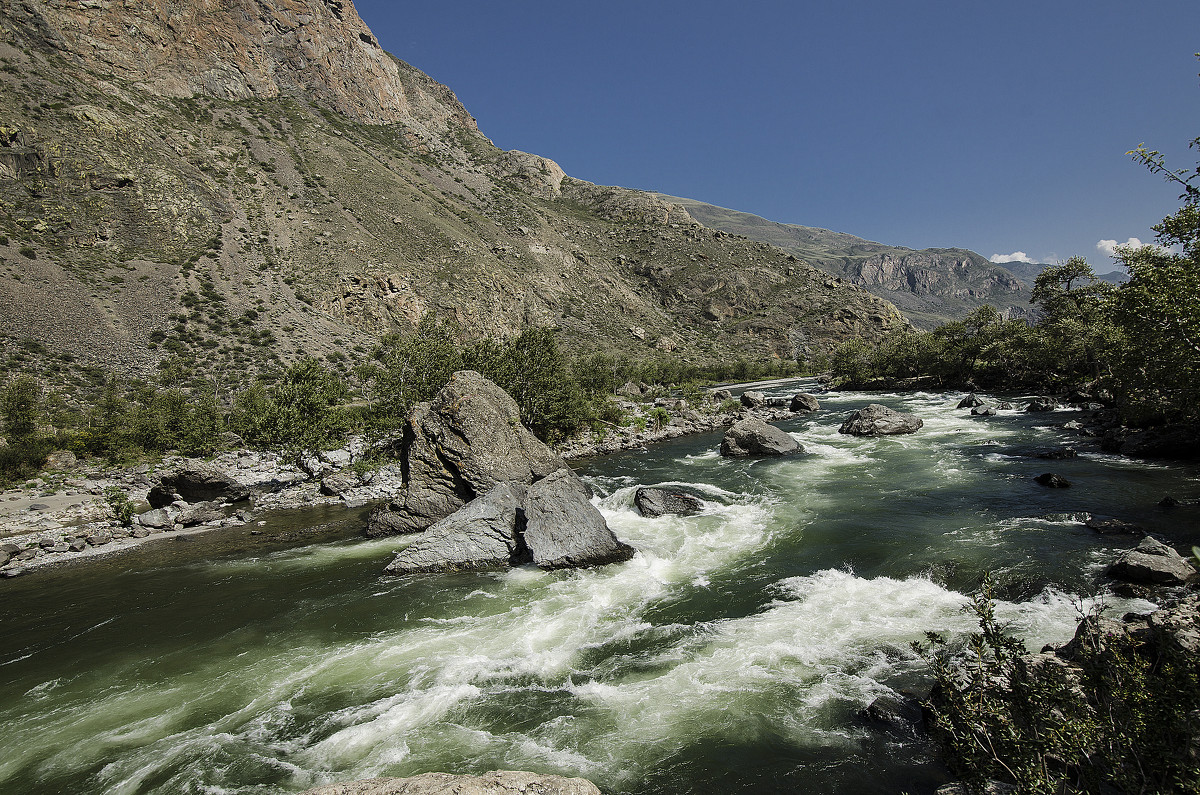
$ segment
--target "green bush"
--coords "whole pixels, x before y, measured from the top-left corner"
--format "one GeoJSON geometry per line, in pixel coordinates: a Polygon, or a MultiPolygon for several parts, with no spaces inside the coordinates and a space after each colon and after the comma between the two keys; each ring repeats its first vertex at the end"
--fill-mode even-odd
{"type": "Polygon", "coordinates": [[[110,486],[105,491],[106,500],[112,510],[114,517],[124,525],[130,525],[136,512],[135,504],[129,498],[127,493],[118,486],[110,486]]]}
{"type": "MultiPolygon", "coordinates": [[[[928,705],[931,729],[952,772],[976,791],[991,779],[1006,782],[1022,793],[1200,793],[1194,748],[1200,736],[1200,667],[1186,652],[1160,634],[1149,639],[1126,632],[1103,636],[1093,631],[1090,642],[1080,643],[1070,663],[1051,655],[1030,656],[1021,641],[1004,631],[995,616],[991,582],[987,580],[970,607],[978,619],[980,631],[969,637],[966,648],[954,655],[943,637],[929,632],[926,643],[913,645],[931,666],[935,684],[928,705]]],[[[1083,618],[1097,626],[1095,614],[1083,618]]]]}

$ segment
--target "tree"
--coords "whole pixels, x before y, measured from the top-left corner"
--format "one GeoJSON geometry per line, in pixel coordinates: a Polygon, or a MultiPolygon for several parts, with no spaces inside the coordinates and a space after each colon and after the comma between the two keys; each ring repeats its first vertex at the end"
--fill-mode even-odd
{"type": "Polygon", "coordinates": [[[434,313],[426,313],[414,333],[406,335],[388,335],[382,339],[374,355],[379,364],[374,383],[376,402],[372,409],[371,422],[375,429],[386,433],[402,426],[416,403],[429,400],[446,384],[453,373],[462,368],[462,355],[456,339],[456,329],[439,321],[434,313]]]}
{"type": "Polygon", "coordinates": [[[1083,257],[1075,256],[1060,264],[1048,267],[1037,276],[1030,300],[1042,310],[1038,326],[1043,333],[1047,361],[1044,366],[1064,381],[1097,380],[1111,369],[1111,359],[1120,343],[1119,332],[1113,324],[1111,308],[1112,286],[1096,279],[1090,266],[1083,257]]]}
{"type": "Polygon", "coordinates": [[[29,376],[22,376],[9,383],[0,394],[0,401],[3,414],[3,424],[5,435],[10,442],[20,442],[28,439],[36,434],[41,416],[41,389],[36,380],[29,376]]]}
{"type": "MultiPolygon", "coordinates": [[[[231,421],[235,430],[253,445],[280,450],[298,462],[319,450],[326,449],[345,434],[348,427],[345,413],[340,406],[348,393],[345,384],[313,358],[306,358],[290,366],[268,390],[260,382],[239,393],[235,398],[231,421]]],[[[201,424],[208,423],[207,412],[202,410],[201,424]]],[[[201,431],[216,433],[216,426],[211,426],[201,431]]]]}
{"type": "MultiPolygon", "coordinates": [[[[1129,153],[1139,162],[1182,189],[1180,209],[1154,227],[1159,246],[1121,247],[1116,252],[1117,259],[1129,270],[1129,279],[1115,294],[1116,317],[1131,342],[1124,350],[1121,394],[1130,413],[1141,419],[1165,419],[1196,423],[1200,420],[1200,239],[1200,163],[1193,169],[1169,170],[1162,155],[1141,145],[1129,153]]],[[[1190,141],[1189,148],[1200,149],[1200,137],[1190,141]]]]}

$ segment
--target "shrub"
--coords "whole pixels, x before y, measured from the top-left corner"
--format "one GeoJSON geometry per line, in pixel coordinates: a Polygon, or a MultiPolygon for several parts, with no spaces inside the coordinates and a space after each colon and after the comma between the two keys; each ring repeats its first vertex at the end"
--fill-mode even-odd
{"type": "MultiPolygon", "coordinates": [[[[1200,793],[1194,758],[1200,710],[1200,667],[1161,631],[1154,638],[1136,637],[1127,632],[1101,636],[1097,630],[1079,646],[1070,663],[1052,655],[1029,656],[1021,641],[1005,632],[995,617],[991,582],[989,578],[969,608],[977,615],[980,631],[969,637],[965,651],[953,656],[944,637],[928,632],[926,644],[913,644],[932,669],[935,685],[928,704],[931,729],[952,772],[976,790],[990,780],[1006,781],[1022,793],[1109,792],[1200,793]]],[[[1083,619],[1098,625],[1096,613],[1083,619]]]]}

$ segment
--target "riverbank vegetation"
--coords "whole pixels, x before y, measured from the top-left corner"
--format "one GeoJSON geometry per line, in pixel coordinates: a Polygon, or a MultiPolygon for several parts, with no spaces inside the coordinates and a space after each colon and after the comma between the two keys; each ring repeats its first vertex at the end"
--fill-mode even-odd
{"type": "Polygon", "coordinates": [[[626,421],[612,397],[618,388],[630,381],[651,386],[650,395],[665,395],[671,388],[695,396],[701,385],[720,381],[780,377],[798,373],[797,364],[779,361],[690,363],[663,355],[638,361],[601,353],[572,357],[562,352],[551,328],[529,328],[509,340],[469,339],[463,330],[429,315],[410,333],[387,335],[353,367],[341,368],[309,358],[260,373],[246,389],[222,393],[215,382],[197,375],[181,385],[169,367],[159,378],[140,380],[93,372],[67,389],[42,372],[10,365],[8,380],[0,386],[0,417],[5,444],[0,446],[0,486],[35,475],[54,449],[125,464],[174,450],[195,457],[238,446],[281,451],[294,458],[342,444],[350,434],[361,433],[379,439],[399,431],[414,404],[432,398],[457,369],[476,369],[506,390],[518,404],[523,422],[545,441],[557,442],[583,429],[612,427],[626,421]]]}
{"type": "MultiPolygon", "coordinates": [[[[1031,299],[1037,310],[1036,322],[1006,318],[987,305],[963,320],[944,325],[930,332],[909,331],[892,337],[876,347],[854,340],[839,347],[830,358],[830,372],[843,383],[861,386],[918,383],[945,388],[1013,390],[1105,396],[1126,423],[1141,426],[1171,424],[1200,426],[1200,183],[1200,164],[1193,170],[1169,171],[1159,153],[1140,147],[1130,154],[1181,189],[1182,207],[1154,227],[1158,245],[1117,248],[1116,258],[1128,271],[1128,280],[1119,286],[1097,280],[1087,262],[1079,256],[1045,269],[1036,279],[1031,299]]],[[[1200,137],[1190,144],[1200,149],[1200,137]]]]}
{"type": "Polygon", "coordinates": [[[987,784],[999,780],[1021,793],[1200,793],[1197,757],[1200,747],[1200,669],[1194,661],[1194,633],[1186,624],[1195,620],[1195,604],[1178,607],[1181,624],[1174,617],[1132,625],[1101,618],[1096,610],[1083,616],[1074,640],[1057,651],[1032,654],[998,622],[988,580],[970,605],[980,626],[957,650],[935,633],[913,648],[930,664],[935,686],[928,703],[928,723],[949,767],[972,792],[996,791],[987,784]]]}

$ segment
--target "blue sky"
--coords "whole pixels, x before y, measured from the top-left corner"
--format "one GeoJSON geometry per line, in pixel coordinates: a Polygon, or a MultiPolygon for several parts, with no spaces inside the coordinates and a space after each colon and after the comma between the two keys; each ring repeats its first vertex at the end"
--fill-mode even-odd
{"type": "Polygon", "coordinates": [[[598,3],[356,0],[355,6],[385,48],[452,88],[496,145],[551,157],[577,179],[683,195],[788,223],[818,226],[908,247],[962,246],[988,256],[1022,253],[1034,261],[1052,262],[1083,254],[1099,273],[1115,267],[1099,241],[1152,240],[1151,226],[1178,206],[1178,191],[1124,155],[1141,142],[1165,153],[1176,167],[1194,166],[1200,155],[1186,146],[1200,131],[1200,4],[1197,0],[990,2],[832,2],[620,0],[598,3]]]}

